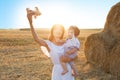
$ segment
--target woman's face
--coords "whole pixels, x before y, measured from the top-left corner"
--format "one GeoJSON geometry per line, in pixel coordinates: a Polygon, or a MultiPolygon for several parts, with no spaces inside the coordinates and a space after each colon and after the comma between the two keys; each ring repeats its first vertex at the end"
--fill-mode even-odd
{"type": "Polygon", "coordinates": [[[70,29],[69,31],[68,29],[68,38],[72,38],[74,34],[74,30],[70,29]]]}
{"type": "Polygon", "coordinates": [[[63,29],[60,27],[55,27],[53,31],[53,34],[54,38],[61,38],[61,37],[63,33],[63,29]]]}

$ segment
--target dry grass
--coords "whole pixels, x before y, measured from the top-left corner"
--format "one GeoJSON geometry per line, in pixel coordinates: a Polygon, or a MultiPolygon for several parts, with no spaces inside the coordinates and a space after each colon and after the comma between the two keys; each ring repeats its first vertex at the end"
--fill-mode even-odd
{"type": "MultiPolygon", "coordinates": [[[[40,49],[39,45],[36,44],[33,39],[30,31],[28,30],[0,30],[0,80],[51,80],[52,64],[51,60],[49,58],[42,54],[41,50],[40,49]]],[[[79,76],[75,79],[78,80],[115,80],[116,78],[116,77],[106,73],[100,70],[96,67],[93,68],[91,65],[86,63],[86,60],[83,49],[84,49],[84,45],[83,45],[86,38],[88,36],[93,33],[99,32],[101,30],[81,30],[81,36],[80,34],[79,39],[81,42],[81,48],[79,52],[78,58],[75,62],[79,72],[79,76]]],[[[43,29],[41,30],[37,30],[37,32],[39,36],[44,38],[45,40],[47,37],[49,32],[48,31],[48,30],[43,29]]]]}

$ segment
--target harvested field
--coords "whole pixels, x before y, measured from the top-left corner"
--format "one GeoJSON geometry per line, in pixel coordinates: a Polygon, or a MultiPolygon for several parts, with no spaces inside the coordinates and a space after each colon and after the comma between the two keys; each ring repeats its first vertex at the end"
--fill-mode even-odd
{"type": "MultiPolygon", "coordinates": [[[[39,45],[35,43],[29,30],[0,30],[0,80],[51,80],[51,74],[52,66],[53,66],[51,61],[49,58],[42,54],[41,50],[39,45]]],[[[86,37],[94,33],[100,32],[101,30],[99,29],[97,30],[81,30],[81,34],[79,37],[79,39],[81,43],[81,47],[79,53],[78,58],[75,62],[79,73],[79,76],[75,79],[78,80],[116,80],[116,76],[106,73],[98,68],[97,67],[93,67],[91,64],[87,63],[86,62],[86,58],[84,52],[84,44],[86,37]]],[[[49,31],[50,30],[43,29],[45,30],[42,29],[38,30],[37,29],[38,36],[39,36],[45,39],[47,38],[49,31]]],[[[118,50],[114,49],[113,52],[117,51],[118,50]]],[[[112,65],[111,68],[113,67],[112,65]]]]}

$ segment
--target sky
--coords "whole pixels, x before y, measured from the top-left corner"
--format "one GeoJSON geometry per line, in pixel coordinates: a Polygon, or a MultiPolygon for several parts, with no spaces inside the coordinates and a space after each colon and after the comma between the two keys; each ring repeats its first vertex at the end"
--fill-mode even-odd
{"type": "Polygon", "coordinates": [[[0,29],[14,29],[25,28],[29,28],[29,24],[26,15],[26,8],[29,8],[33,10],[35,9],[33,8],[37,6],[42,14],[42,15],[37,17],[37,19],[32,18],[34,23],[33,23],[35,28],[50,28],[55,24],[61,24],[65,26],[65,28],[67,28],[71,25],[75,25],[79,27],[81,29],[89,29],[93,28],[95,29],[104,28],[105,21],[108,13],[112,6],[116,4],[118,2],[120,2],[119,0],[0,0],[0,29]]]}

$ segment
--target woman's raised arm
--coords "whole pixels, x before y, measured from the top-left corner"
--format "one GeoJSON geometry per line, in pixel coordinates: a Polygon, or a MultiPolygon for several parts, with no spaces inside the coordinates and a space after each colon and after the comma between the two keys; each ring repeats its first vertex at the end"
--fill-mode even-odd
{"type": "Polygon", "coordinates": [[[41,46],[45,46],[48,50],[49,52],[48,46],[44,40],[43,39],[39,39],[37,35],[33,26],[32,20],[32,16],[35,14],[31,12],[28,13],[27,11],[27,16],[30,26],[30,30],[31,28],[32,35],[35,41],[41,46]]]}

